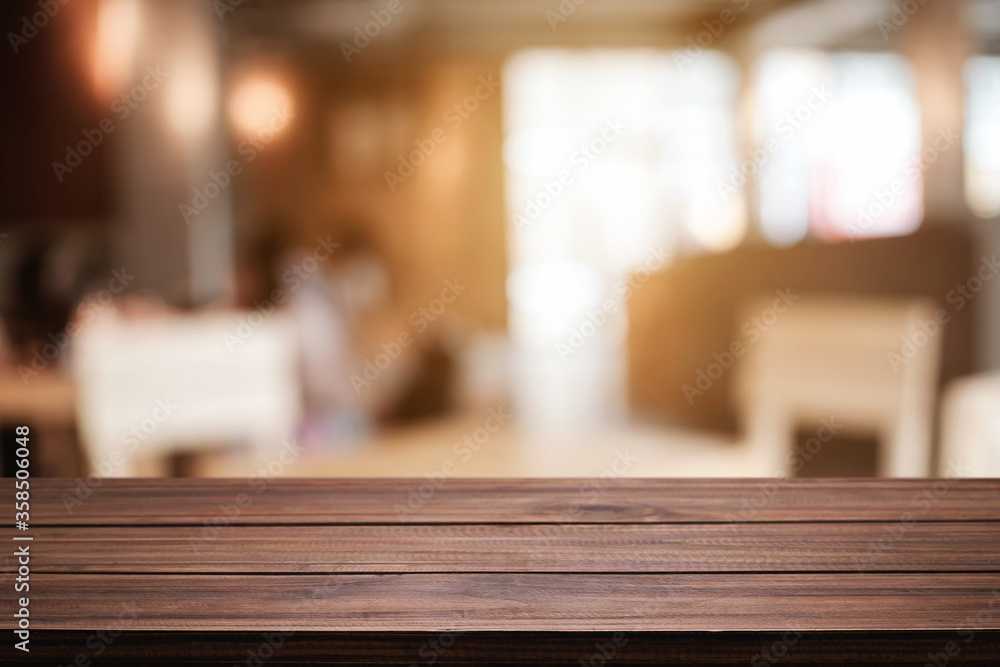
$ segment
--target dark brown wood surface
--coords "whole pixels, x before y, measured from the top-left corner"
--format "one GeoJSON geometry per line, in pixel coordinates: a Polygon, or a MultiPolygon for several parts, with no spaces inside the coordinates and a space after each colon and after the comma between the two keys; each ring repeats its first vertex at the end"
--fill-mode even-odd
{"type": "MultiPolygon", "coordinates": [[[[335,479],[257,479],[245,480],[176,479],[96,480],[93,490],[77,480],[43,480],[32,495],[33,523],[39,525],[201,525],[204,521],[234,524],[321,524],[476,523],[693,523],[821,521],[902,521],[907,514],[920,521],[1000,521],[1000,484],[993,480],[873,480],[795,479],[784,480],[642,479],[594,480],[566,479],[449,479],[436,489],[427,479],[335,479]]],[[[3,480],[0,489],[14,488],[11,480],[3,480]]]]}
{"type": "MultiPolygon", "coordinates": [[[[47,648],[32,659],[71,662],[76,656],[63,655],[70,637],[113,629],[129,639],[108,643],[105,660],[135,661],[143,641],[158,643],[172,655],[192,655],[176,648],[182,636],[200,646],[214,636],[220,648],[214,659],[242,663],[262,632],[298,633],[269,665],[310,659],[320,642],[358,646],[345,638],[363,633],[389,662],[431,664],[401,646],[424,637],[422,647],[444,633],[462,634],[466,649],[429,657],[475,663],[503,644],[496,633],[506,633],[523,648],[521,658],[538,661],[554,646],[575,646],[558,654],[575,664],[616,633],[633,640],[629,655],[654,662],[684,651],[721,665],[719,645],[734,662],[751,662],[759,637],[776,637],[805,664],[838,664],[826,658],[884,664],[927,660],[924,637],[958,638],[964,629],[975,640],[948,664],[989,664],[1000,661],[1000,480],[450,480],[420,496],[425,480],[104,480],[87,494],[73,480],[32,480],[31,627],[47,648]],[[849,642],[824,654],[819,636],[849,642]]],[[[9,554],[2,559],[3,586],[12,591],[17,564],[9,554]]],[[[12,630],[15,619],[5,614],[0,627],[12,630]]],[[[13,495],[12,480],[2,480],[0,488],[13,495]]],[[[94,659],[86,640],[79,652],[94,659]]]]}
{"type": "Polygon", "coordinates": [[[41,546],[32,560],[33,573],[188,573],[285,573],[542,572],[648,573],[731,572],[1000,572],[1000,522],[912,524],[895,537],[880,523],[784,523],[730,524],[432,525],[376,526],[233,526],[220,532],[189,526],[42,527],[32,531],[41,546]],[[894,542],[889,549],[871,547],[888,534],[894,542]]]}
{"type": "MultiPolygon", "coordinates": [[[[998,573],[792,574],[565,574],[543,573],[436,574],[418,573],[406,575],[234,575],[39,575],[33,578],[33,612],[40,627],[79,630],[125,623],[127,629],[168,630],[244,630],[435,631],[468,630],[627,631],[850,630],[950,630],[972,622],[977,611],[988,609],[1000,584],[998,573]]],[[[1000,628],[1000,617],[989,628],[1000,628]]],[[[993,606],[1000,612],[1000,599],[993,606]]]]}

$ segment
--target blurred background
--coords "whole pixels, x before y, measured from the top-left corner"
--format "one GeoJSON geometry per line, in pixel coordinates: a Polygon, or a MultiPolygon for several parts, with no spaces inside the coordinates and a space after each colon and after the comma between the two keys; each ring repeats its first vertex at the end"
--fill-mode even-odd
{"type": "Polygon", "coordinates": [[[434,486],[462,476],[1000,476],[1000,203],[1000,0],[371,0],[17,0],[3,3],[4,163],[0,205],[0,408],[5,474],[11,475],[16,425],[30,425],[34,475],[78,477],[91,488],[114,476],[410,476],[434,486]]]}

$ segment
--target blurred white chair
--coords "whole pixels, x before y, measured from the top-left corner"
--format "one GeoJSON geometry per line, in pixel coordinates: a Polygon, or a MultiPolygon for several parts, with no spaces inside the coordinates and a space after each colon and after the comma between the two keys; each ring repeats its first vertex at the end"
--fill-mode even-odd
{"type": "Polygon", "coordinates": [[[878,475],[889,477],[918,477],[930,475],[934,408],[942,332],[939,324],[935,334],[927,334],[925,329],[933,329],[934,305],[926,300],[804,296],[781,313],[767,313],[776,304],[774,293],[748,303],[741,321],[760,337],[739,335],[747,349],[738,370],[735,395],[743,421],[751,459],[770,473],[784,471],[790,475],[796,428],[821,426],[819,420],[832,418],[844,426],[838,433],[874,434],[879,438],[878,475]],[[916,347],[904,351],[904,341],[910,341],[916,347]]]}
{"type": "Polygon", "coordinates": [[[238,335],[239,320],[247,313],[228,312],[197,315],[170,315],[131,321],[110,313],[83,327],[74,340],[74,373],[78,386],[78,419],[81,436],[93,469],[100,477],[134,475],[136,459],[238,443],[250,445],[252,456],[260,463],[278,455],[284,440],[293,436],[300,414],[297,348],[293,327],[280,315],[274,314],[254,328],[244,324],[238,335]]]}
{"type": "Polygon", "coordinates": [[[948,385],[942,400],[941,459],[938,468],[938,475],[947,476],[1000,477],[1000,374],[984,374],[957,379],[948,385]]]}

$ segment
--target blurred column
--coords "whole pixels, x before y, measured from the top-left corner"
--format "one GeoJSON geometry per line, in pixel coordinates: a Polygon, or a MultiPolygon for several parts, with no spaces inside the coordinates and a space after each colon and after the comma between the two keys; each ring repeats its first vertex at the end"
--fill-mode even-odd
{"type": "MultiPolygon", "coordinates": [[[[738,48],[731,54],[739,70],[739,87],[735,126],[737,164],[742,165],[743,161],[761,146],[754,125],[757,115],[757,82],[754,69],[759,53],[751,50],[744,39],[738,43],[738,48]]],[[[739,194],[744,198],[747,215],[747,240],[758,241],[765,239],[761,229],[759,191],[758,180],[760,171],[756,169],[746,175],[746,181],[739,194]]]]}
{"type": "MultiPolygon", "coordinates": [[[[921,106],[924,148],[932,146],[941,129],[951,127],[954,133],[961,134],[964,123],[964,66],[967,58],[979,51],[978,36],[970,25],[964,0],[936,0],[920,6],[900,31],[901,42],[916,71],[919,101],[921,106]]],[[[962,140],[958,140],[925,171],[925,218],[928,223],[964,223],[970,220],[977,237],[977,255],[989,257],[1000,252],[1000,237],[995,222],[974,220],[967,206],[964,189],[964,160],[962,140]]],[[[986,284],[975,305],[979,314],[976,325],[979,342],[976,361],[978,370],[1000,370],[1000,296],[1000,287],[993,282],[986,284]]]]}
{"type": "Polygon", "coordinates": [[[157,291],[170,302],[198,304],[231,295],[232,235],[231,193],[228,187],[211,188],[211,173],[224,170],[228,157],[228,143],[223,119],[221,93],[221,25],[210,3],[193,0],[158,2],[151,0],[127,0],[138,4],[141,17],[132,80],[124,93],[152,87],[119,123],[119,168],[122,262],[136,276],[134,288],[157,291]]]}
{"type": "Polygon", "coordinates": [[[898,33],[900,46],[913,65],[916,76],[917,96],[921,114],[922,143],[928,167],[923,174],[925,219],[930,223],[963,221],[968,216],[963,187],[963,153],[961,135],[964,123],[964,100],[963,67],[975,44],[975,37],[971,34],[964,17],[964,0],[937,0],[923,4],[911,14],[895,18],[895,23],[901,25],[898,33]],[[948,140],[947,149],[937,151],[937,157],[932,161],[926,151],[931,147],[944,145],[948,140]]]}

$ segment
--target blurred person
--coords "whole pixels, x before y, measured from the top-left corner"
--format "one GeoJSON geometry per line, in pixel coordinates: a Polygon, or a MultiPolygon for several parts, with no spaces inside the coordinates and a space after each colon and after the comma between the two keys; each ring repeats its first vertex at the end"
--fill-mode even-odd
{"type": "MultiPolygon", "coordinates": [[[[331,276],[344,300],[348,315],[355,331],[360,355],[350,375],[351,390],[361,399],[370,413],[382,423],[401,423],[442,416],[451,408],[450,396],[455,372],[455,364],[452,355],[442,339],[442,327],[415,328],[413,319],[427,299],[401,280],[394,280],[387,261],[360,225],[352,225],[344,231],[341,247],[331,264],[331,276]]],[[[450,313],[445,313],[437,324],[447,323],[450,313]]]]}
{"type": "Polygon", "coordinates": [[[333,277],[330,265],[341,252],[341,248],[309,248],[293,242],[284,231],[286,226],[273,222],[238,255],[236,265],[236,286],[237,302],[240,307],[265,312],[278,308],[293,320],[297,333],[304,406],[304,417],[300,435],[305,448],[325,448],[332,444],[354,443],[366,434],[373,416],[372,411],[353,390],[348,379],[356,358],[355,326],[341,287],[333,277]]]}
{"type": "Polygon", "coordinates": [[[301,436],[307,447],[325,447],[331,444],[356,442],[366,435],[375,423],[408,421],[444,413],[454,368],[450,355],[433,335],[416,341],[413,345],[394,347],[395,354],[388,365],[374,369],[374,361],[401,332],[411,329],[407,318],[415,311],[396,298],[398,293],[385,260],[361,223],[335,225],[340,230],[310,247],[292,243],[277,224],[272,226],[237,260],[237,288],[241,306],[260,309],[275,305],[294,320],[298,333],[305,414],[301,436]],[[279,293],[281,304],[270,304],[279,293]]]}
{"type": "Polygon", "coordinates": [[[31,236],[15,262],[11,278],[13,285],[10,301],[3,315],[8,341],[8,354],[14,363],[37,363],[40,351],[54,344],[58,345],[58,357],[53,358],[51,353],[43,356],[45,369],[57,369],[65,363],[63,356],[69,349],[65,342],[70,336],[69,330],[89,292],[100,288],[102,282],[106,284],[112,273],[105,239],[91,230],[69,230],[58,235],[44,232],[31,236]]]}
{"type": "Polygon", "coordinates": [[[20,358],[30,356],[30,349],[44,341],[47,332],[55,332],[64,328],[69,316],[67,304],[60,303],[47,289],[46,270],[48,263],[46,259],[52,248],[51,240],[35,236],[29,240],[13,266],[11,280],[13,285],[11,301],[5,314],[8,323],[11,342],[20,358]]]}
{"type": "MultiPolygon", "coordinates": [[[[303,429],[306,442],[313,440],[324,443],[355,440],[367,433],[372,414],[370,409],[351,388],[348,378],[357,356],[354,325],[343,292],[327,272],[321,268],[299,283],[293,282],[288,288],[287,312],[296,322],[300,348],[306,419],[303,429]]],[[[285,266],[301,266],[311,255],[311,251],[300,249],[286,256],[285,266]]]]}

